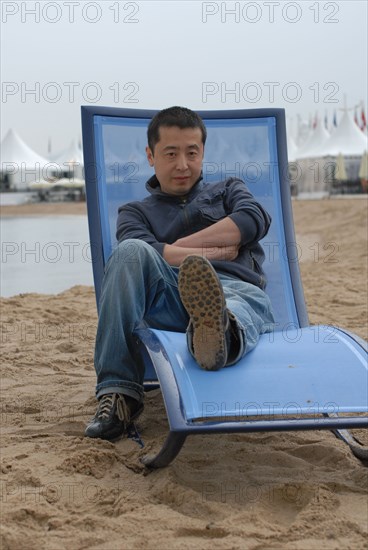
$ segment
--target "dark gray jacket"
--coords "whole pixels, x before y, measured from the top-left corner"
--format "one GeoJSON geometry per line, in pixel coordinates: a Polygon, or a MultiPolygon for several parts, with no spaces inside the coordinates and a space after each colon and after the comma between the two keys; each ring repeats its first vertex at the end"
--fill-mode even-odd
{"type": "Polygon", "coordinates": [[[258,241],[267,234],[271,220],[270,216],[254,198],[242,180],[230,178],[222,182],[207,184],[199,180],[184,199],[162,192],[157,177],[153,176],[145,185],[151,195],[140,201],[127,203],[119,208],[117,223],[117,240],[140,239],[151,245],[162,255],[165,244],[172,244],[178,239],[203,229],[228,216],[235,222],[241,233],[241,245],[237,258],[233,261],[211,261],[216,271],[235,277],[263,288],[267,283],[261,266],[264,260],[264,252],[258,241]]]}

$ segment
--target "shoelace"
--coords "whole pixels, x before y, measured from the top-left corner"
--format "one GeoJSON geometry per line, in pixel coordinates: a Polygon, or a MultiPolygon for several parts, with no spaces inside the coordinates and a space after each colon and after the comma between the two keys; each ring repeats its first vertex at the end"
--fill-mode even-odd
{"type": "Polygon", "coordinates": [[[123,396],[119,394],[106,394],[102,396],[100,401],[99,406],[97,413],[97,417],[101,419],[104,418],[108,418],[110,414],[114,404],[115,400],[117,401],[117,407],[116,412],[119,419],[121,421],[127,426],[130,420],[130,412],[128,407],[123,396]]]}

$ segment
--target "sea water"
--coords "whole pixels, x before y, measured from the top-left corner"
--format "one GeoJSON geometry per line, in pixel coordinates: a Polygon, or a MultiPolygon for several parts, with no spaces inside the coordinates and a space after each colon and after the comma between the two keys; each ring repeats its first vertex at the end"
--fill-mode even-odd
{"type": "Polygon", "coordinates": [[[56,216],[28,217],[7,217],[0,220],[1,256],[0,296],[7,297],[22,293],[32,292],[50,294],[59,293],[75,285],[93,285],[92,264],[89,241],[87,216],[56,216]]]}

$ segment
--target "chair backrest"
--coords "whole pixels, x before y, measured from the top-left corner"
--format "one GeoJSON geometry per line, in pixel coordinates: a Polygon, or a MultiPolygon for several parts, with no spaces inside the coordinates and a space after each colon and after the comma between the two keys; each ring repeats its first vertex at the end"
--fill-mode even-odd
{"type": "MultiPolygon", "coordinates": [[[[270,214],[273,220],[268,234],[262,241],[266,257],[264,267],[268,281],[266,290],[272,301],[277,323],[276,330],[308,326],[308,320],[298,265],[298,248],[295,241],[291,203],[286,142],[285,113],[283,109],[258,109],[254,110],[213,111],[197,111],[205,123],[208,131],[203,168],[204,181],[213,182],[232,176],[242,178],[251,192],[270,214]]],[[[82,124],[87,204],[96,299],[98,304],[105,263],[116,245],[115,233],[118,206],[123,203],[144,198],[148,194],[144,184],[153,173],[146,160],[145,149],[147,143],[146,132],[149,121],[157,111],[87,106],[82,108],[82,124]]]]}

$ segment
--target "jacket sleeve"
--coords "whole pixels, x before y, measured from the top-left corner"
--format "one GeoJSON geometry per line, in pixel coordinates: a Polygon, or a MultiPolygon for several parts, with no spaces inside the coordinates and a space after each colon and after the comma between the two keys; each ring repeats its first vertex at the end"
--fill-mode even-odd
{"type": "Polygon", "coordinates": [[[129,203],[120,207],[118,211],[116,237],[119,242],[129,239],[137,239],[142,240],[153,247],[162,255],[165,244],[158,241],[152,231],[149,222],[137,203],[129,203]]]}
{"type": "Polygon", "coordinates": [[[271,217],[266,211],[256,200],[250,192],[243,181],[235,178],[231,178],[226,182],[225,191],[225,208],[229,216],[239,228],[241,235],[241,244],[249,246],[257,242],[264,237],[267,233],[271,223],[271,217]]]}

